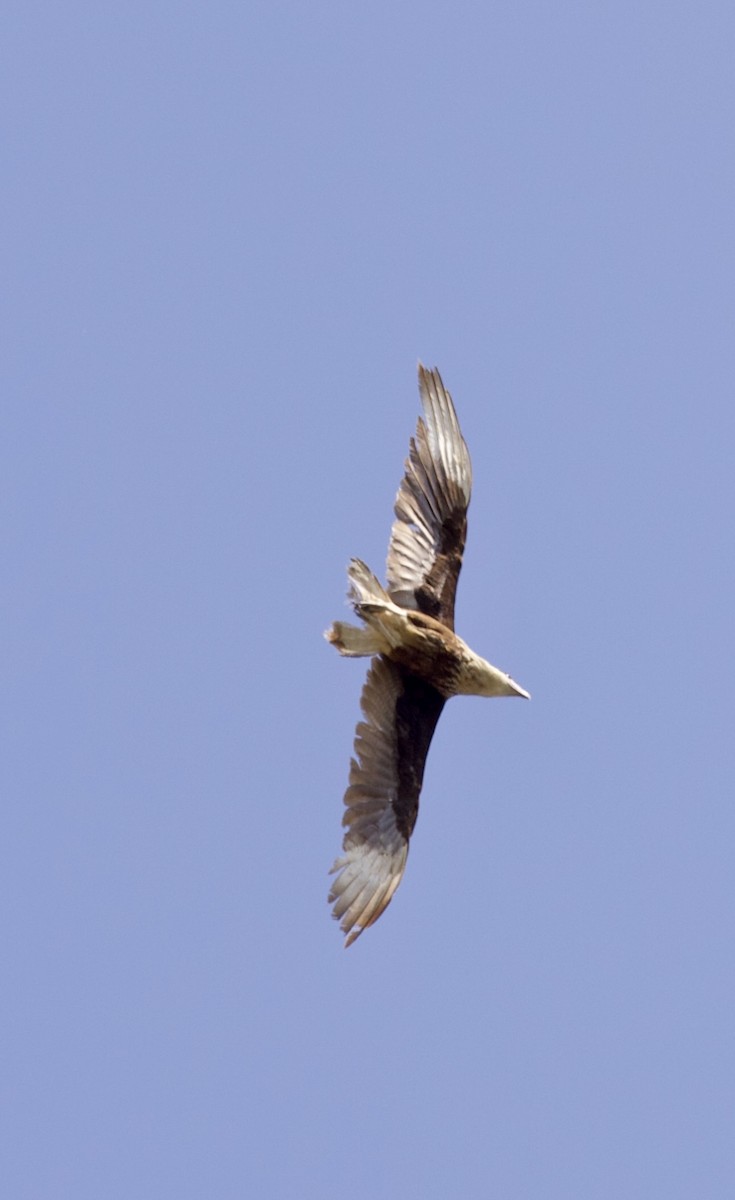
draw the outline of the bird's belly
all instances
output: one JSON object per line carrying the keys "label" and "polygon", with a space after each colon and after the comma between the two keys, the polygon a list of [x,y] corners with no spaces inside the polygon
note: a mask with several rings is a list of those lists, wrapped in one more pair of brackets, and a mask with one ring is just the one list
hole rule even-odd
{"label": "bird's belly", "polygon": [[391,645],[385,656],[427,682],[442,695],[448,698],[456,693],[461,670],[461,657],[451,641],[451,631],[443,632],[417,625],[409,619],[403,625],[400,642]]}

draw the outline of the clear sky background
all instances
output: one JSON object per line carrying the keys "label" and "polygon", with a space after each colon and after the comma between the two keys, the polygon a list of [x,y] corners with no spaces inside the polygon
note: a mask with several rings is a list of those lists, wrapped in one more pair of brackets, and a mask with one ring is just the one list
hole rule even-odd
{"label": "clear sky background", "polygon": [[[435,3],[104,3],[18,4],[3,20],[3,105],[3,758],[0,1133],[3,1194],[13,1200],[389,1199],[730,1200],[735,1172],[733,385],[735,373],[735,11],[731,3]],[[325,902],[365,664],[340,660],[321,633],[345,609],[346,561],[357,554],[382,574],[395,494],[418,411],[416,359],[441,367],[472,452],[475,486],[457,613],[459,633],[533,693],[532,703],[460,698],[448,704],[433,743],[406,879],[386,915],[347,952]]]}

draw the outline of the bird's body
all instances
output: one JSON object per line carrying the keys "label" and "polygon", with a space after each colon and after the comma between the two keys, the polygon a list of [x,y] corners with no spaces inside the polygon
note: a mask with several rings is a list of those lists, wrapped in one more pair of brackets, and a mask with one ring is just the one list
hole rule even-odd
{"label": "bird's body", "polygon": [[444,388],[438,372],[419,367],[419,386],[427,424],[420,419],[397,498],[387,563],[387,592],[361,560],[353,559],[348,570],[351,603],[364,626],[336,621],[324,636],[346,657],[373,656],[361,701],[365,721],[358,724],[346,801],[344,855],[335,862],[336,877],[329,897],[349,944],[384,912],[404,873],[409,841],[415,823],[428,748],[444,704],[452,695],[529,696],[505,673],[474,653],[454,632],[454,600],[464,547],[471,487],[471,463],[449,394]]}
{"label": "bird's body", "polygon": [[347,572],[351,581],[350,598],[356,613],[367,624],[363,629],[343,622],[335,622],[325,636],[344,656],[351,657],[379,654],[431,685],[445,700],[459,694],[480,696],[527,695],[508,676],[474,653],[452,629],[428,614],[396,605],[361,560],[353,559]]}

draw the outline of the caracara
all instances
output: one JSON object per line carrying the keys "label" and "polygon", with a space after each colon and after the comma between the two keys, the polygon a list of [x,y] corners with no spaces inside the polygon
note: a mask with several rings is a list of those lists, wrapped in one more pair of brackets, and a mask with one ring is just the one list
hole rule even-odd
{"label": "caracara", "polygon": [[444,388],[439,372],[419,365],[418,376],[424,419],[419,418],[397,497],[387,559],[387,591],[362,561],[353,558],[348,569],[349,598],[362,626],[336,621],[324,636],[346,657],[373,657],[360,702],[364,718],[357,726],[345,804],[343,852],[331,869],[335,877],[328,899],[349,945],[386,909],[404,874],[410,837],[415,826],[427,752],[445,701],[456,694],[530,697],[511,677],[474,653],[454,632],[455,594],[465,543],[472,477],[470,460],[449,392]]}

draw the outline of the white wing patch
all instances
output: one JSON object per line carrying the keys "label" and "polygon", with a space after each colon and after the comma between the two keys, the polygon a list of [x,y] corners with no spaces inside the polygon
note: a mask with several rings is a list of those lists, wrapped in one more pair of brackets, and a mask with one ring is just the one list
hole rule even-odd
{"label": "white wing patch", "polygon": [[347,947],[385,910],[400,882],[406,866],[408,842],[397,827],[394,809],[398,786],[396,724],[396,703],[401,691],[401,680],[396,668],[380,657],[372,662],[361,697],[361,706],[366,719],[357,726],[348,786],[344,799],[346,807],[343,823],[347,828],[343,844],[343,853],[331,869],[336,875],[329,896],[334,918],[340,920]]}

